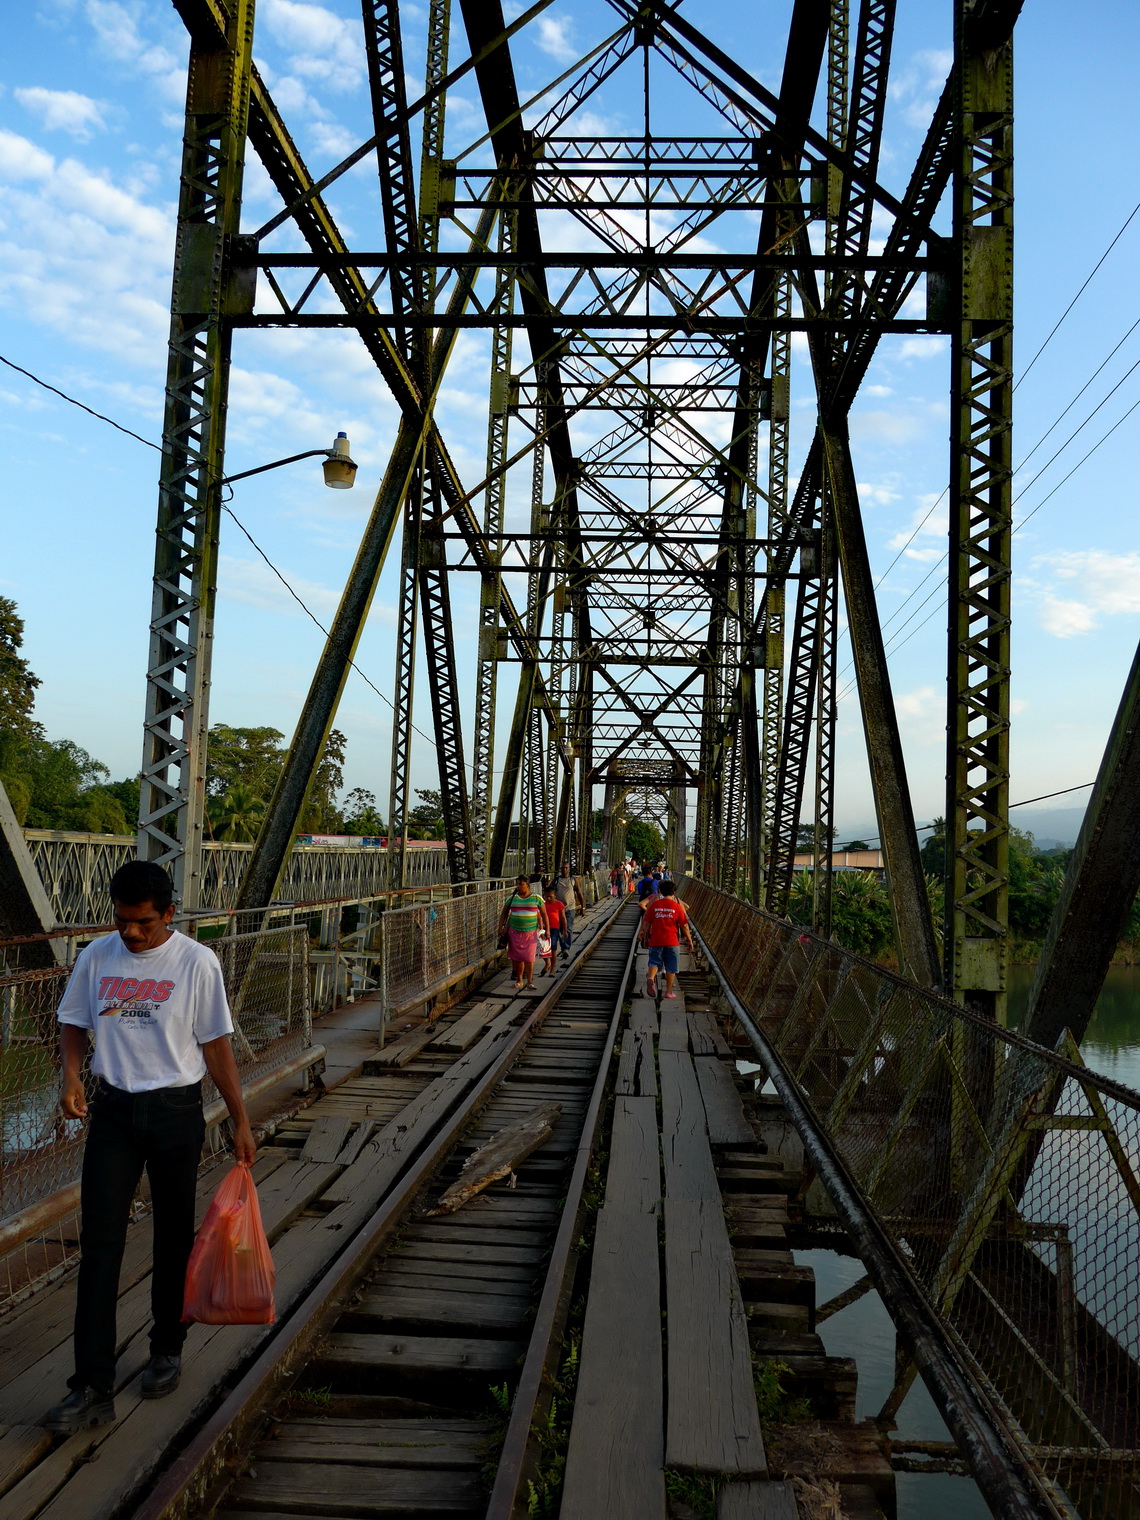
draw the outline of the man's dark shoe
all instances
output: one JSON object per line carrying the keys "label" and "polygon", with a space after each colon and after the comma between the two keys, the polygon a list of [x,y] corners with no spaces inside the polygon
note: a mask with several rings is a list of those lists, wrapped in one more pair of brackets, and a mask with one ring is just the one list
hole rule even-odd
{"label": "man's dark shoe", "polygon": [[84,1387],[76,1390],[59,1404],[50,1409],[43,1423],[44,1428],[53,1433],[71,1434],[98,1425],[113,1423],[116,1418],[113,1394]]}
{"label": "man's dark shoe", "polygon": [[150,1359],[143,1371],[140,1391],[142,1399],[156,1399],[166,1396],[176,1389],[180,1381],[181,1357],[155,1354]]}

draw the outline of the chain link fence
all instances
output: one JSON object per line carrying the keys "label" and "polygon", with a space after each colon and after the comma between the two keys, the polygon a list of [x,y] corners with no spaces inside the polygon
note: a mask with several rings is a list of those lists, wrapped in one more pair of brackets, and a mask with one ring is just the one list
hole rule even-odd
{"label": "chain link fence", "polygon": [[502,909],[510,894],[510,886],[482,891],[450,900],[390,909],[383,914],[380,923],[380,963],[382,967],[382,1026],[441,990],[454,977],[491,958],[498,949],[498,926]]}
{"label": "chain link fence", "polygon": [[[1071,1037],[1050,1052],[840,947],[690,878],[681,895],[732,990],[759,1024],[875,1215],[893,1240],[1006,1430],[1046,1486],[1060,1514],[1107,1520],[1140,1514],[1140,1095],[1087,1069]],[[881,1415],[891,1423],[915,1375],[904,1363]]]}

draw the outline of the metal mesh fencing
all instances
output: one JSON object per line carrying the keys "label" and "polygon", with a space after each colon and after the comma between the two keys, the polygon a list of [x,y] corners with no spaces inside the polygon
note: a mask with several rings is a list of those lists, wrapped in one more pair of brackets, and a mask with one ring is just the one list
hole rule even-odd
{"label": "metal mesh fencing", "polygon": [[450,979],[491,956],[497,948],[499,917],[510,890],[498,887],[447,900],[392,909],[383,914],[380,927],[383,974],[383,1017],[385,1021],[420,1003]]}
{"label": "metal mesh fencing", "polygon": [[[690,878],[681,891],[695,923],[738,998],[759,1023],[870,1207],[899,1250],[1009,1434],[1047,1486],[1060,1513],[1100,1520],[1140,1514],[1140,1303],[1135,1280],[1140,1251],[1140,1095],[1087,1069],[1071,1037],[1051,1052],[842,948]],[[903,1366],[882,1415],[892,1421],[915,1375]]]}

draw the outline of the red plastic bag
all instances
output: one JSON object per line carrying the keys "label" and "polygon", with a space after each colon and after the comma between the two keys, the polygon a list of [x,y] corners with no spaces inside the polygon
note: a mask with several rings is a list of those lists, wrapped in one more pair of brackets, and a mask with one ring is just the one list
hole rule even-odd
{"label": "red plastic bag", "polygon": [[266,1324],[275,1322],[274,1289],[275,1271],[249,1166],[238,1163],[220,1184],[197,1234],[188,1265],[182,1319],[210,1324]]}

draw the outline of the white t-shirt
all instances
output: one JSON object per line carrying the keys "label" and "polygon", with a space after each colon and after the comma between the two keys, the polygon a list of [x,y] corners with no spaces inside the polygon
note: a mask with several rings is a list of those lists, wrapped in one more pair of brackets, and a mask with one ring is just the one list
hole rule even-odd
{"label": "white t-shirt", "polygon": [[136,953],[128,950],[116,932],[94,941],[80,953],[58,1009],[58,1022],[86,1029],[94,1035],[93,1072],[114,1086],[131,1093],[194,1084],[207,1073],[201,1045],[233,1031],[220,962],[207,946],[175,931],[160,947]]}

